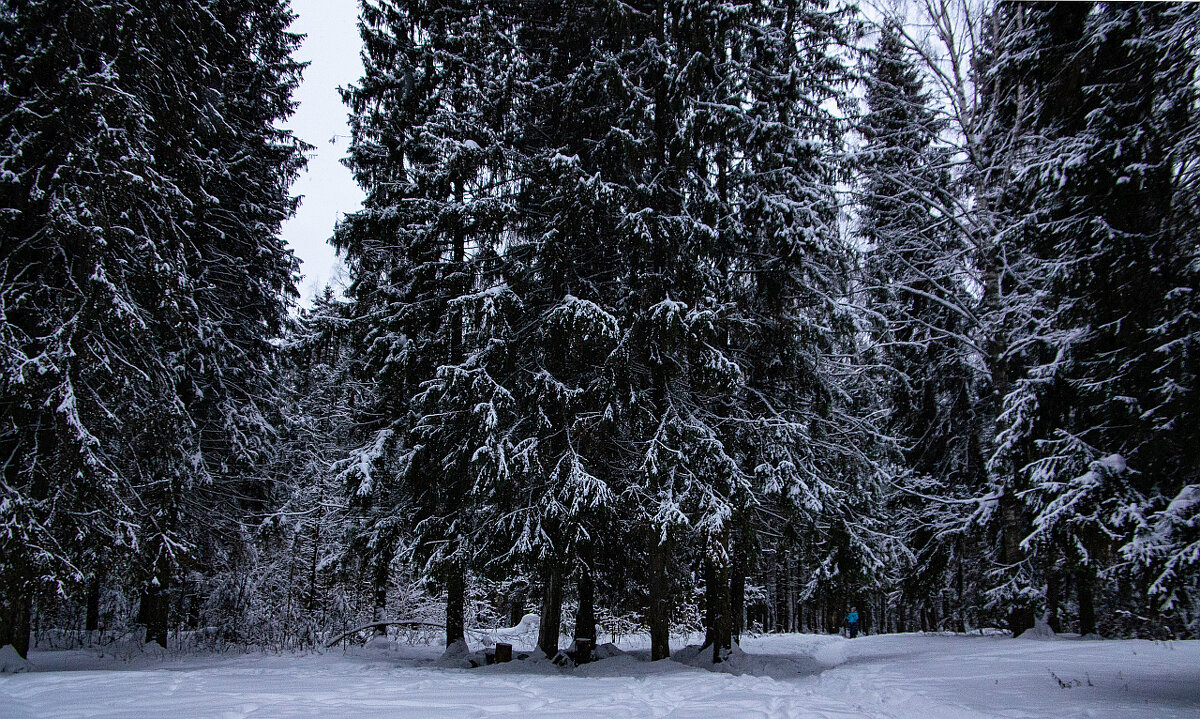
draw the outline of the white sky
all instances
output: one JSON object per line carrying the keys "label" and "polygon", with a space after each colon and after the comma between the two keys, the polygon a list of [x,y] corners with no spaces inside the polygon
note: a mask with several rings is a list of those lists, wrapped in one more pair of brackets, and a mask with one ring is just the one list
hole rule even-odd
{"label": "white sky", "polygon": [[336,279],[337,258],[328,240],[341,214],[359,209],[363,195],[350,173],[339,161],[345,155],[348,145],[347,111],[337,92],[337,87],[355,83],[361,75],[360,41],[357,30],[358,0],[292,0],[292,9],[298,16],[290,29],[307,35],[297,54],[298,59],[310,62],[295,96],[301,105],[286,125],[301,139],[315,146],[306,171],[293,186],[293,193],[304,195],[298,214],[283,226],[282,234],[301,262],[302,280],[299,287],[302,304],[307,305],[317,290]]}

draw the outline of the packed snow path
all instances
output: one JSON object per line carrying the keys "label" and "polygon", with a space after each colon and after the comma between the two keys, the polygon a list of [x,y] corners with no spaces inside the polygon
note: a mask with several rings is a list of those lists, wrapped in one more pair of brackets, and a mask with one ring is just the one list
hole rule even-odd
{"label": "packed snow path", "polygon": [[892,635],[845,640],[838,636],[786,635],[746,639],[747,655],[732,663],[737,675],[688,666],[674,661],[652,663],[624,655],[571,670],[521,662],[469,670],[436,668],[434,648],[401,646],[386,650],[331,651],[321,656],[260,655],[174,658],[98,658],[94,652],[34,652],[31,673],[0,676],[0,715],[7,719],[91,717],[137,718],[350,717],[415,717],[466,719],[474,717],[692,717],[929,719],[1106,717],[1116,719],[1200,717],[1200,642],[1029,640],[988,637]]}

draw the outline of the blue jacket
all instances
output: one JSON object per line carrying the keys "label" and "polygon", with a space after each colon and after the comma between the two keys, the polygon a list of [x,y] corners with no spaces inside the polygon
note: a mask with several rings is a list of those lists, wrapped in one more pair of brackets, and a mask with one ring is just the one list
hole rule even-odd
{"label": "blue jacket", "polygon": [[850,624],[854,624],[858,622],[859,618],[857,611],[851,611],[846,617],[846,621]]}

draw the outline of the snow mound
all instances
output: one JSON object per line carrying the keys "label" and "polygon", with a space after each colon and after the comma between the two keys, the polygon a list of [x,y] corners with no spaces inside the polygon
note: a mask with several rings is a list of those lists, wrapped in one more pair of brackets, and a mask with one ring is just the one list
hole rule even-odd
{"label": "snow mound", "polygon": [[[674,652],[671,657],[674,661],[690,666],[704,668],[710,668],[714,666],[713,657],[713,650],[711,645],[700,646],[692,644]],[[744,653],[736,643],[729,655],[729,659],[744,656]]]}
{"label": "snow mound", "polygon": [[675,652],[672,656],[673,660],[690,667],[737,676],[746,675],[779,679],[790,679],[800,676],[816,675],[847,661],[846,640],[806,646],[805,648],[796,647],[781,653],[747,653],[736,643],[721,662],[713,662],[712,646],[699,647],[692,645]]}
{"label": "snow mound", "polygon": [[472,661],[473,655],[465,640],[459,639],[447,647],[445,651],[439,659],[435,662],[435,666],[443,668],[471,668],[477,665]]}
{"label": "snow mound", "polygon": [[848,656],[847,651],[850,640],[838,638],[834,638],[835,640],[819,645],[812,650],[811,655],[816,662],[827,667],[834,667],[846,663]]}
{"label": "snow mound", "polygon": [[613,643],[605,643],[594,648],[593,653],[593,657],[598,660],[608,659],[624,655],[626,653],[620,649]]}
{"label": "snow mound", "polygon": [[756,673],[757,658],[746,654],[736,642],[721,662],[715,663],[713,659],[713,648],[710,644],[702,647],[690,645],[674,653],[672,659],[682,664],[693,667],[738,674],[749,673]]}
{"label": "snow mound", "polygon": [[393,653],[397,652],[399,648],[396,642],[390,639],[385,635],[375,635],[366,641],[363,648],[367,650],[385,653]]}
{"label": "snow mound", "polygon": [[18,673],[30,671],[31,667],[28,661],[22,658],[11,644],[0,648],[0,674],[7,673]]}
{"label": "snow mound", "polygon": [[1056,634],[1052,628],[1048,624],[1047,618],[1043,615],[1036,620],[1033,627],[1018,635],[1017,639],[1047,640],[1056,638]]}

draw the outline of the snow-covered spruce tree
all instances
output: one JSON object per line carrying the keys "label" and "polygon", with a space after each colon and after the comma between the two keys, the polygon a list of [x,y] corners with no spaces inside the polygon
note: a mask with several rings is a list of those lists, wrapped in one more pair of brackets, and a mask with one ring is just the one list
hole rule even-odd
{"label": "snow-covered spruce tree", "polygon": [[590,3],[534,2],[512,10],[522,64],[520,100],[516,103],[514,145],[522,185],[513,241],[507,251],[508,279],[523,300],[525,329],[512,349],[517,379],[521,468],[517,481],[491,495],[506,510],[501,554],[529,564],[540,576],[543,589],[539,646],[549,657],[557,653],[566,580],[574,573],[578,602],[573,637],[595,640],[596,556],[610,551],[622,556],[622,531],[614,520],[615,486],[621,476],[613,453],[617,398],[608,368],[621,333],[615,313],[623,287],[611,240],[621,221],[620,189],[601,167],[617,167],[625,146],[612,135],[628,105],[610,49],[621,40],[620,12]]}
{"label": "snow-covered spruce tree", "polygon": [[1200,15],[1192,8],[1180,5],[1147,23],[1145,41],[1154,44],[1160,53],[1155,64],[1155,78],[1167,79],[1159,91],[1171,98],[1169,102],[1159,99],[1152,104],[1151,117],[1166,113],[1174,118],[1162,140],[1170,149],[1160,160],[1171,167],[1171,197],[1168,220],[1161,225],[1158,252],[1171,259],[1161,270],[1164,295],[1157,324],[1149,334],[1163,338],[1154,351],[1162,363],[1154,371],[1149,403],[1155,407],[1152,424],[1157,447],[1152,457],[1134,460],[1134,469],[1151,475],[1150,503],[1142,512],[1148,519],[1122,553],[1150,570],[1148,591],[1159,607],[1174,611],[1178,621],[1185,622],[1191,637],[1200,636],[1200,479],[1196,454],[1200,441],[1200,403],[1196,398],[1200,376],[1200,297],[1200,248],[1194,240],[1200,224],[1200,179],[1192,167],[1200,153],[1200,128],[1194,85],[1180,85],[1185,74],[1171,62],[1194,68],[1199,59],[1194,41],[1200,31]]}
{"label": "snow-covered spruce tree", "polygon": [[737,138],[727,176],[734,209],[722,237],[728,256],[730,297],[738,308],[730,345],[746,376],[732,445],[739,448],[739,462],[753,479],[752,497],[762,504],[739,529],[742,543],[752,542],[756,527],[768,528],[771,540],[760,544],[783,568],[798,560],[807,576],[800,597],[818,591],[849,599],[867,589],[890,549],[880,545],[876,531],[886,456],[874,424],[875,385],[859,362],[859,313],[850,303],[851,250],[838,232],[835,184],[846,177],[841,153],[843,126],[834,107],[842,102],[849,73],[843,62],[854,17],[817,3],[780,3],[752,7],[728,56],[737,99],[729,105],[747,108],[733,117],[729,130]]}
{"label": "snow-covered spruce tree", "polygon": [[885,365],[890,434],[903,443],[905,491],[896,496],[895,519],[904,523],[916,560],[903,585],[901,603],[906,611],[921,607],[953,583],[959,627],[963,627],[965,553],[972,542],[962,515],[968,499],[979,495],[985,476],[979,445],[969,428],[974,424],[979,376],[975,344],[979,323],[977,301],[970,288],[971,246],[952,219],[962,198],[951,178],[952,157],[940,139],[947,122],[933,107],[921,75],[900,34],[898,20],[886,20],[869,58],[866,77],[866,113],[858,125],[864,144],[857,157],[860,187],[858,231],[863,241],[863,285],[874,322],[879,363]]}
{"label": "snow-covered spruce tree", "polygon": [[[1010,354],[1022,366],[1005,401],[1001,450],[1021,459],[1013,468],[1031,490],[1026,500],[1034,531],[1024,549],[1039,554],[1046,571],[1068,573],[1078,596],[1079,632],[1096,632],[1095,583],[1118,559],[1116,554],[1156,507],[1195,480],[1194,423],[1184,405],[1195,392],[1194,375],[1176,348],[1193,340],[1185,322],[1179,322],[1179,290],[1193,277],[1192,256],[1178,238],[1196,224],[1181,184],[1181,168],[1191,161],[1184,143],[1195,121],[1195,55],[1183,38],[1196,29],[1195,11],[1185,8],[1099,4],[1070,29],[1067,65],[1050,69],[1054,82],[1030,90],[1031,107],[1035,107],[1012,190],[1023,214],[1017,228],[1024,255],[1019,293],[1029,308]],[[1062,25],[1035,24],[1042,37],[1062,37]]]}
{"label": "snow-covered spruce tree", "polygon": [[[854,353],[855,326],[845,304],[850,253],[836,234],[835,165],[829,155],[839,140],[839,126],[823,103],[837,99],[844,72],[834,55],[845,18],[816,4],[784,3],[750,7],[662,2],[639,13],[624,10],[610,22],[626,29],[625,38],[600,47],[612,58],[597,60],[615,71],[609,85],[628,90],[627,109],[611,125],[609,162],[583,167],[614,187],[624,216],[614,232],[612,258],[620,274],[620,300],[613,304],[622,334],[613,362],[621,443],[630,452],[621,489],[636,509],[647,543],[649,622],[655,659],[665,657],[673,548],[696,541],[712,568],[711,617],[715,659],[731,644],[734,537],[745,533],[748,519],[735,526],[735,510],[749,507],[758,495],[752,476],[794,510],[807,504],[812,529],[819,526],[815,484],[827,487],[830,501],[874,471],[868,442],[845,441],[865,427],[851,408],[857,373],[846,357]],[[824,516],[854,525],[853,513],[833,508]]]}
{"label": "snow-covered spruce tree", "polygon": [[632,37],[620,60],[633,100],[620,127],[637,143],[628,148],[624,167],[613,168],[623,188],[623,217],[617,239],[623,284],[620,319],[623,332],[618,354],[628,358],[615,375],[617,385],[630,388],[621,414],[623,443],[632,451],[625,496],[632,502],[647,548],[648,621],[654,660],[668,656],[669,613],[674,546],[696,539],[710,557],[727,566],[729,525],[735,488],[744,484],[744,475],[722,440],[722,418],[729,416],[744,373],[727,351],[731,307],[724,302],[717,223],[713,155],[720,148],[704,146],[712,136],[698,112],[717,100],[714,35],[724,10],[709,4],[657,2],[624,20]]}
{"label": "snow-covered spruce tree", "polygon": [[[1097,200],[1099,207],[1113,201],[1142,212],[1141,221],[1114,214],[1120,210],[1107,206],[1101,216],[1112,223],[1111,239],[1130,267],[1109,281],[1108,292],[1143,292],[1152,285],[1155,299],[1147,308],[1127,297],[1104,310],[1110,318],[1127,311],[1137,330],[1135,342],[1123,348],[1124,358],[1109,357],[1107,350],[1129,330],[1105,325],[1091,341],[1103,349],[1103,365],[1087,372],[1106,381],[1103,408],[1094,403],[1108,446],[1096,447],[1101,457],[1119,454],[1140,477],[1123,477],[1115,492],[1107,490],[1094,501],[1111,505],[1127,482],[1148,501],[1136,508],[1121,507],[1112,523],[1136,528],[1135,539],[1120,548],[1124,557],[1138,560],[1153,616],[1162,609],[1168,612],[1166,631],[1174,634],[1185,627],[1194,638],[1200,630],[1200,554],[1197,542],[1196,488],[1200,485],[1200,416],[1197,412],[1200,388],[1200,295],[1200,250],[1193,239],[1200,225],[1200,187],[1192,167],[1200,153],[1200,109],[1194,79],[1200,64],[1194,40],[1200,30],[1200,13],[1190,6],[1137,8],[1143,12],[1111,4],[1094,19],[1091,43],[1105,62],[1104,72],[1093,91],[1111,107],[1109,121],[1089,117],[1099,141],[1092,145],[1097,155],[1104,151],[1099,142],[1125,146],[1118,134],[1123,130],[1141,141],[1122,168],[1111,171],[1117,188]],[[1136,63],[1155,80],[1153,90],[1129,77],[1139,73],[1121,65],[1125,62]],[[1103,277],[1106,258],[1087,257],[1087,270]],[[1093,293],[1100,290],[1081,272],[1076,279]],[[1135,438],[1116,427],[1127,421],[1138,430]],[[1121,475],[1119,462],[1101,460],[1103,466]]]}
{"label": "snow-covered spruce tree", "polygon": [[1032,437],[1011,434],[1014,416],[1007,401],[1030,358],[1030,343],[1037,299],[1031,284],[1033,274],[1027,240],[1021,233],[1035,198],[1016,178],[1028,153],[1043,133],[1053,132],[1061,117],[1073,114],[1078,93],[1076,49],[1090,5],[1082,4],[1033,6],[999,3],[986,21],[985,41],[974,59],[984,129],[975,160],[977,212],[988,215],[984,224],[993,229],[994,237],[979,248],[978,271],[982,296],[980,340],[987,380],[982,390],[980,438],[988,463],[988,492],[983,498],[975,520],[989,530],[993,570],[989,589],[990,605],[998,614],[1007,614],[1008,627],[1016,634],[1033,626],[1035,613],[1042,602],[1043,568],[1024,542],[1032,530],[1032,517],[1027,506],[1028,474]]}
{"label": "snow-covered spruce tree", "polygon": [[[109,541],[134,555],[135,581],[148,588],[142,612],[153,639],[166,644],[166,591],[185,556],[195,556],[215,500],[230,493],[216,489],[258,457],[265,428],[261,372],[271,351],[266,340],[280,325],[295,263],[276,234],[294,204],[286,190],[300,163],[299,147],[273,124],[290,112],[289,95],[299,71],[288,55],[298,39],[284,31],[291,15],[278,3],[177,4],[165,9],[146,3],[22,2],[5,6],[6,97],[5,218],[18,242],[6,246],[6,295],[13,303],[5,313],[15,372],[6,375],[7,410],[15,473],[11,486],[31,489],[10,506],[50,535],[55,524],[36,507],[58,494]],[[46,536],[23,544],[48,548],[68,562],[77,549]],[[83,542],[92,531],[77,526],[60,538]],[[52,571],[43,575],[68,580],[72,574]],[[42,380],[24,381],[34,369]],[[51,553],[27,561],[45,562]]]}
{"label": "snow-covered spruce tree", "polygon": [[[507,474],[512,395],[504,385],[508,321],[518,302],[501,275],[499,250],[511,205],[504,141],[511,91],[508,78],[516,69],[499,15],[476,3],[431,4],[385,1],[362,4],[365,76],[344,94],[352,112],[353,143],[347,163],[368,195],[363,210],[344,219],[334,241],[346,253],[357,320],[364,324],[369,371],[377,378],[377,393],[369,412],[375,435],[346,462],[344,475],[353,494],[364,499],[377,495],[379,521],[406,530],[406,546],[447,593],[446,647],[462,640],[465,584],[474,546],[477,487]],[[392,546],[401,538],[394,533],[385,540]]]}
{"label": "snow-covered spruce tree", "polygon": [[[179,69],[153,75],[152,89],[163,101],[161,123],[171,128],[156,153],[159,163],[179,152],[177,182],[192,204],[181,226],[190,284],[182,355],[185,380],[181,394],[196,437],[197,485],[178,488],[182,495],[168,499],[166,512],[179,500],[182,527],[157,526],[185,537],[189,550],[182,564],[199,563],[201,577],[235,567],[248,548],[243,515],[261,515],[267,508],[270,487],[261,470],[271,459],[278,421],[277,362],[273,342],[282,332],[286,309],[294,293],[296,261],[280,235],[281,223],[294,212],[296,201],[288,190],[303,164],[302,145],[277,125],[295,108],[290,96],[298,83],[301,65],[291,57],[301,38],[287,30],[293,15],[282,0],[225,0],[167,14],[147,31],[155,38],[191,37],[192,46],[169,39],[158,50]],[[186,110],[166,99],[173,82],[201,99]],[[158,576],[160,588],[165,589],[171,576]],[[194,63],[191,55],[207,58],[207,63]],[[165,636],[165,621],[157,627]],[[170,544],[164,539],[159,554]]]}
{"label": "snow-covered spruce tree", "polygon": [[[0,66],[5,81],[0,113],[3,173],[0,184],[4,241],[0,250],[3,359],[0,439],[6,463],[2,507],[3,605],[0,615],[0,641],[24,655],[28,646],[30,603],[49,577],[52,591],[66,591],[91,568],[76,566],[88,547],[110,543],[120,551],[134,542],[121,452],[133,407],[156,407],[182,422],[171,392],[174,374],[150,334],[154,313],[170,303],[163,298],[172,284],[176,253],[160,223],[164,212],[183,204],[152,164],[148,115],[114,62],[120,41],[112,31],[111,13],[94,11],[85,3],[7,2],[0,16]],[[143,180],[142,192],[129,193],[131,176]],[[182,460],[170,444],[163,454]]]}

